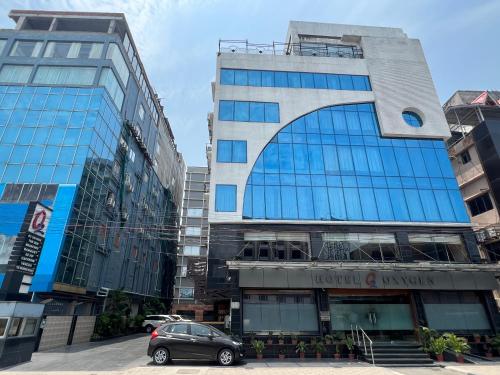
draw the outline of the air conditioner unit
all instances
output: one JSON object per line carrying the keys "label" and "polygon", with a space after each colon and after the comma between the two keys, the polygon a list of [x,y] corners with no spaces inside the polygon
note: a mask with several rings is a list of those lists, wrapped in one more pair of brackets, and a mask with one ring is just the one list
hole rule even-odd
{"label": "air conditioner unit", "polygon": [[110,289],[108,288],[103,287],[99,287],[99,288],[96,293],[97,296],[100,297],[107,297],[109,293]]}

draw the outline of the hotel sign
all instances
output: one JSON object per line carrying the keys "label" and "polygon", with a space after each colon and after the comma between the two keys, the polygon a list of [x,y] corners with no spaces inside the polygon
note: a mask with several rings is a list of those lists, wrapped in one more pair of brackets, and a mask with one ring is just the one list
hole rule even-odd
{"label": "hotel sign", "polygon": [[456,270],[442,271],[389,270],[341,270],[316,268],[310,269],[240,269],[239,278],[240,287],[285,288],[327,288],[350,289],[371,289],[442,290],[492,290],[497,288],[498,284],[492,272],[476,271],[460,271]]}

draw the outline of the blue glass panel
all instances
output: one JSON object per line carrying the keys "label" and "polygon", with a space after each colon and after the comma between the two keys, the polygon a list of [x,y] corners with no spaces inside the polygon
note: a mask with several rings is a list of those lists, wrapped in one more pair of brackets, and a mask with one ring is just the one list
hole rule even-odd
{"label": "blue glass panel", "polygon": [[365,76],[358,76],[354,75],[353,77],[352,75],[353,87],[354,90],[367,91],[368,89],[366,82]]}
{"label": "blue glass panel", "polygon": [[361,205],[357,188],[344,188],[344,195],[346,208],[347,218],[350,220],[363,220]]}
{"label": "blue glass panel", "polygon": [[342,176],[341,178],[343,187],[357,187],[357,178],[354,176]]}
{"label": "blue glass panel", "polygon": [[250,121],[253,122],[265,122],[265,107],[264,103],[256,102],[250,102]]}
{"label": "blue glass panel", "polygon": [[317,89],[326,89],[328,88],[326,74],[316,73],[314,73],[314,87]]}
{"label": "blue glass panel", "polygon": [[416,180],[417,186],[420,189],[429,189],[431,188],[431,184],[430,179],[420,177],[419,179],[418,177],[414,180]]}
{"label": "blue glass panel", "polygon": [[299,186],[311,186],[311,176],[308,174],[297,174],[296,177],[296,185]]}
{"label": "blue glass panel", "polygon": [[356,174],[361,175],[367,175],[369,172],[368,162],[366,158],[365,148],[361,146],[352,146],[351,149]]}
{"label": "blue glass panel", "polygon": [[334,133],[339,134],[347,134],[347,124],[345,116],[345,112],[342,110],[335,110],[335,108],[332,112],[333,125],[334,129]]}
{"label": "blue glass panel", "polygon": [[52,177],[52,181],[51,182],[59,184],[63,184],[67,183],[71,167],[67,166],[62,166],[60,165],[55,168],[54,173]]}
{"label": "blue glass panel", "polygon": [[262,86],[262,82],[261,71],[255,70],[249,70],[248,73],[248,85],[251,86],[259,87]]}
{"label": "blue glass panel", "polygon": [[10,163],[23,163],[25,159],[26,155],[28,151],[28,146],[23,146],[18,145],[14,146],[13,151],[10,158]]}
{"label": "blue glass panel", "polygon": [[386,177],[386,179],[388,187],[393,188],[401,188],[402,186],[401,179],[398,177]]}
{"label": "blue glass panel", "polygon": [[433,148],[422,148],[421,150],[425,165],[429,176],[432,177],[441,177],[441,172],[436,155]]}
{"label": "blue glass panel", "polygon": [[364,135],[377,134],[378,126],[373,113],[369,112],[360,112],[358,113],[360,122],[361,130]]}
{"label": "blue glass panel", "polygon": [[276,219],[281,218],[281,205],[280,186],[265,186],[265,200],[266,214],[266,218],[271,219]]}
{"label": "blue glass panel", "polygon": [[268,122],[275,123],[279,123],[280,121],[279,111],[279,107],[278,103],[265,103],[265,121]]}
{"label": "blue glass panel", "polygon": [[245,141],[233,141],[232,160],[232,162],[239,163],[246,163],[247,161],[247,142]]}
{"label": "blue glass panel", "polygon": [[234,80],[235,77],[234,70],[230,69],[221,69],[220,74],[220,83],[224,85],[234,85],[235,81]]}
{"label": "blue glass panel", "polygon": [[463,199],[461,194],[460,191],[456,190],[448,190],[448,192],[450,199],[457,221],[466,223],[470,222],[470,220],[464,205]]}
{"label": "blue glass panel", "polygon": [[265,181],[264,185],[279,185],[280,183],[280,175],[276,173],[267,173],[263,176],[265,176]]}
{"label": "blue glass panel", "polygon": [[324,134],[333,134],[333,124],[332,120],[331,111],[329,110],[321,110],[318,112],[319,122],[319,128],[321,133]]}
{"label": "blue glass panel", "polygon": [[287,73],[288,81],[288,87],[293,88],[300,88],[301,86],[301,80],[300,73],[290,72]]}
{"label": "blue glass panel", "polygon": [[453,178],[455,177],[451,164],[449,160],[449,157],[445,149],[435,149],[435,151],[438,161],[439,166],[441,170],[443,177],[448,178]]}
{"label": "blue glass panel", "polygon": [[305,121],[303,117],[300,118],[292,122],[290,126],[293,133],[304,133],[306,132],[305,127]]}
{"label": "blue glass panel", "polygon": [[253,216],[252,213],[252,190],[251,185],[247,185],[245,191],[244,197],[243,208],[243,217],[246,218],[250,218]]}
{"label": "blue glass panel", "polygon": [[298,212],[297,203],[296,188],[293,186],[281,186],[282,214],[283,219],[298,219]]}
{"label": "blue glass panel", "polygon": [[354,168],[352,156],[351,152],[351,148],[347,146],[338,146],[337,148],[337,152],[338,156],[340,169],[343,174],[353,174],[354,172]]}
{"label": "blue glass panel", "polygon": [[39,163],[43,155],[44,147],[42,146],[31,145],[29,149],[25,162],[28,163]]}
{"label": "blue glass panel", "polygon": [[352,76],[348,75],[341,75],[339,76],[340,80],[340,85],[342,90],[354,90],[353,82],[352,80]]}
{"label": "blue glass panel", "polygon": [[327,74],[327,85],[329,89],[334,90],[339,90],[341,89],[340,84],[339,76],[335,74]]}
{"label": "blue glass panel", "polygon": [[434,193],[436,200],[438,203],[438,208],[441,220],[444,221],[451,222],[455,221],[455,216],[454,212],[453,207],[449,198],[448,192],[445,190],[435,190]]}
{"label": "blue glass panel", "polygon": [[269,144],[264,151],[264,169],[266,173],[279,173],[279,164],[278,155],[279,151],[278,148],[278,144]]}
{"label": "blue glass panel", "polygon": [[273,71],[262,71],[262,76],[261,78],[263,87],[273,87],[275,86],[274,73]]}
{"label": "blue glass panel", "polygon": [[332,220],[346,220],[347,218],[345,205],[344,201],[343,190],[344,189],[332,187],[328,187],[328,194],[330,207],[330,211]]}
{"label": "blue glass panel", "polygon": [[389,194],[391,202],[393,208],[394,220],[399,221],[405,222],[410,220],[410,217],[404,193],[402,189],[391,189]]}
{"label": "blue glass panel", "polygon": [[249,102],[235,101],[234,106],[234,120],[237,121],[247,122],[250,120],[249,111]]}
{"label": "blue glass panel", "polygon": [[45,151],[42,159],[42,163],[47,164],[54,164],[56,161],[58,157],[59,151],[60,148],[55,146],[46,146]]}
{"label": "blue glass panel", "polygon": [[310,187],[297,187],[297,197],[299,217],[301,219],[310,220],[314,219],[314,208],[312,195],[312,191]]}
{"label": "blue glass panel", "polygon": [[412,189],[405,189],[404,191],[411,221],[424,222],[425,218],[421,203],[419,193],[418,195],[418,190]]}
{"label": "blue glass panel", "polygon": [[387,182],[385,177],[375,176],[372,177],[373,186],[375,187],[379,187],[386,188],[387,186]]}
{"label": "blue glass panel", "polygon": [[305,143],[312,144],[321,144],[321,136],[318,134],[307,134],[306,138],[307,142]]}
{"label": "blue glass panel", "polygon": [[386,189],[382,189],[376,188],[378,189],[374,189],[375,197],[378,210],[379,218],[382,221],[393,221],[394,219],[393,211],[389,194],[389,191]]}
{"label": "blue glass panel", "polygon": [[293,154],[293,149],[291,144],[279,144],[279,169],[281,173],[293,173],[294,171]]}
{"label": "blue glass panel", "polygon": [[361,126],[358,114],[358,112],[356,112],[346,111],[345,114],[347,123],[348,133],[353,135],[357,135],[362,134],[361,131]]}
{"label": "blue glass panel", "polygon": [[234,101],[220,100],[219,103],[219,120],[226,121],[232,121],[234,118]]}
{"label": "blue glass panel", "polygon": [[275,87],[288,87],[288,83],[287,74],[286,72],[275,72],[274,77],[275,83]]}
{"label": "blue glass panel", "polygon": [[312,187],[313,194],[313,198],[315,215],[314,214],[315,219],[324,220],[330,220],[330,213],[328,201],[328,195],[326,187]]}
{"label": "blue glass panel", "polygon": [[324,164],[325,168],[325,172],[328,174],[340,174],[339,163],[335,146],[331,145],[323,145]]}
{"label": "blue glass panel", "polygon": [[306,131],[306,132],[311,133],[319,133],[320,128],[319,126],[318,113],[319,112],[315,111],[305,115]]}
{"label": "blue glass panel", "polygon": [[372,180],[370,177],[366,176],[360,176],[356,177],[356,179],[357,183],[356,186],[361,187],[372,187]]}
{"label": "blue glass panel", "polygon": [[280,181],[282,185],[296,185],[296,181],[295,176],[294,174],[282,174],[284,173],[280,174]]}
{"label": "blue glass panel", "polygon": [[35,182],[42,183],[47,183],[51,182],[53,173],[54,173],[55,167],[53,166],[43,166],[43,165],[39,167],[35,180]]}
{"label": "blue glass panel", "polygon": [[294,144],[293,146],[294,158],[295,172],[298,173],[309,173],[309,166],[307,146],[303,144]]}
{"label": "blue glass panel", "polygon": [[244,86],[248,85],[248,75],[246,70],[236,70],[235,69],[234,74],[235,85],[240,85]]}
{"label": "blue glass panel", "polygon": [[217,162],[224,162],[228,163],[231,162],[231,141],[223,140],[218,140],[217,143]]}
{"label": "blue glass panel", "polygon": [[377,208],[373,191],[371,188],[360,188],[359,193],[362,210],[363,215],[363,219],[369,221],[375,221],[379,219],[378,217]]}
{"label": "blue glass panel", "polygon": [[6,166],[4,174],[2,178],[2,181],[6,183],[16,183],[18,179],[21,169],[21,165],[8,165]]}
{"label": "blue glass panel", "polygon": [[324,168],[323,156],[322,151],[322,146],[320,145],[310,145],[308,146],[309,154],[309,158],[310,172],[313,174],[323,174],[325,173]]}
{"label": "blue glass panel", "polygon": [[422,206],[423,207],[425,216],[427,221],[440,221],[440,217],[439,212],[435,198],[432,190],[418,190],[421,198]]}
{"label": "blue glass panel", "polygon": [[371,175],[378,176],[384,175],[384,171],[381,156],[380,158],[379,148],[375,147],[366,147],[366,154],[368,161],[370,171]]}
{"label": "blue glass panel", "polygon": [[395,147],[394,150],[395,155],[397,156],[396,159],[399,171],[401,176],[414,176],[410,160],[407,149],[405,148],[399,147]]}
{"label": "blue glass panel", "polygon": [[225,185],[217,184],[216,187],[215,208],[217,212],[232,212],[236,211],[236,185]]}
{"label": "blue glass panel", "polygon": [[408,149],[410,157],[412,168],[415,176],[418,177],[426,177],[428,176],[427,171],[425,167],[424,159],[423,158],[419,148],[414,148],[416,149]]}
{"label": "blue glass panel", "polygon": [[301,79],[301,87],[304,88],[313,88],[315,87],[314,82],[314,78],[312,73],[300,73]]}

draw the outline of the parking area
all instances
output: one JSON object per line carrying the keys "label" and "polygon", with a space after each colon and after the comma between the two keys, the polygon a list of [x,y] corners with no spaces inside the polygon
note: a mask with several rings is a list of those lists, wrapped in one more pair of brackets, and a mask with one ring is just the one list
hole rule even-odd
{"label": "parking area", "polygon": [[447,368],[392,368],[374,367],[363,362],[336,361],[327,359],[317,361],[313,359],[305,361],[291,360],[282,361],[272,360],[258,361],[250,360],[228,368],[205,362],[183,361],[175,361],[171,364],[161,367],[152,365],[151,359],[145,354],[150,335],[140,334],[101,342],[76,345],[62,349],[57,349],[34,354],[31,362],[25,363],[5,369],[1,373],[12,375],[17,374],[27,375],[32,374],[62,374],[95,375],[101,374],[126,375],[152,374],[159,375],[249,375],[249,373],[257,375],[331,375],[333,371],[337,375],[459,375],[463,374],[482,375],[500,374],[500,363],[480,366],[447,364]]}

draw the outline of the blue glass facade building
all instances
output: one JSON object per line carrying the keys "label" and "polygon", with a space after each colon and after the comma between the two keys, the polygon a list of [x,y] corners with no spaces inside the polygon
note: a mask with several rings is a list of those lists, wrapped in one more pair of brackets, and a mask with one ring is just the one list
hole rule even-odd
{"label": "blue glass facade building", "polygon": [[[470,334],[473,330],[490,333],[499,327],[500,319],[491,309],[496,281],[478,250],[467,212],[446,150],[445,141],[450,135],[418,40],[410,39],[399,29],[300,22],[291,22],[284,46],[244,43],[241,49],[232,41],[220,42],[214,91],[214,114],[209,125],[212,147],[210,210],[210,248],[208,266],[208,285],[231,310],[231,328],[239,335],[297,334],[322,336],[326,333],[351,333],[351,324],[360,326],[375,340],[415,340],[416,324],[425,325],[436,330]],[[277,112],[269,122],[263,108],[272,102]],[[475,318],[467,319],[463,311],[467,311]]]}
{"label": "blue glass facade building", "polygon": [[[131,296],[134,304],[139,304],[147,297],[158,297],[168,301],[173,295],[176,243],[162,228],[175,232],[181,202],[185,167],[181,156],[176,149],[170,127],[159,102],[148,81],[123,17],[105,19],[95,23],[93,16],[79,13],[72,16],[71,33],[63,21],[56,27],[31,31],[32,25],[44,25],[47,15],[33,14],[28,11],[21,20],[14,11],[13,17],[19,24],[19,30],[1,30],[0,35],[0,269],[1,293],[4,298],[31,298],[31,293],[35,293],[34,300],[52,298],[58,314],[73,314],[71,302],[86,296],[77,313],[93,314],[99,311],[103,299],[96,296],[99,290],[122,289]],[[29,203],[39,201],[53,210],[35,274],[23,279],[24,291],[16,295],[4,282],[11,269],[9,262],[15,254],[14,244],[24,222]],[[76,41],[73,32],[76,27],[82,34]]]}

